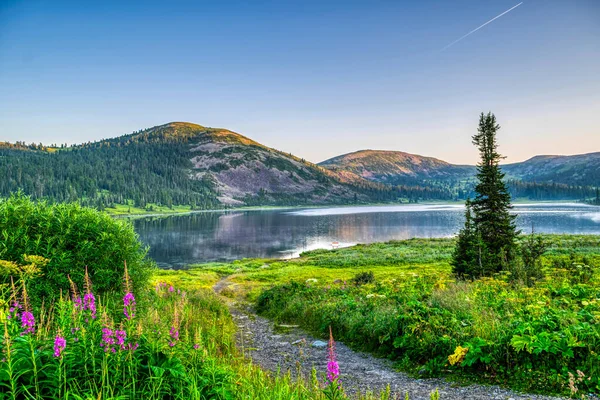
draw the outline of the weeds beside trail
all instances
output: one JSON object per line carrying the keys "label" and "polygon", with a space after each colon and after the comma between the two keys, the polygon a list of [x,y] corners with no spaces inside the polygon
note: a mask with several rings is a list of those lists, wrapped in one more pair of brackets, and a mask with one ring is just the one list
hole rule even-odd
{"label": "weeds beside trail", "polygon": [[[186,399],[333,400],[347,398],[334,381],[329,381],[315,370],[308,379],[293,379],[289,372],[268,373],[252,363],[235,346],[236,327],[226,305],[209,289],[183,289],[160,281],[148,295],[151,305],[147,310],[138,309],[129,278],[126,273],[122,302],[114,303],[95,296],[91,278],[86,273],[84,289],[80,291],[72,282],[71,292],[62,295],[52,307],[34,309],[29,301],[26,280],[28,274],[42,275],[43,269],[36,266],[17,267],[14,263],[1,262],[0,272],[21,276],[12,285],[0,285],[0,321],[4,330],[0,348],[3,357],[0,361],[0,399],[11,399]],[[372,393],[356,394],[351,397],[358,400],[393,399],[392,395],[384,390],[376,398]],[[432,399],[438,398],[434,391]]]}
{"label": "weeds beside trail", "polygon": [[543,235],[550,245],[541,260],[545,277],[529,288],[516,285],[503,275],[476,282],[456,282],[451,275],[450,260],[455,241],[451,239],[418,239],[358,246],[330,251],[318,250],[304,253],[300,258],[286,261],[253,259],[196,266],[184,271],[159,271],[159,278],[185,285],[213,285],[224,275],[228,281],[219,283],[221,295],[258,305],[260,313],[278,323],[298,325],[323,340],[332,326],[334,337],[355,350],[366,351],[394,360],[397,367],[420,378],[444,377],[461,382],[496,384],[535,393],[556,394],[577,397],[598,392],[599,297],[600,236],[580,235]]}
{"label": "weeds beside trail", "polygon": [[[529,399],[544,400],[555,399],[548,396],[526,395],[494,386],[471,385],[467,386],[454,385],[441,379],[419,379],[398,371],[390,360],[375,357],[370,354],[353,350],[341,342],[336,342],[336,359],[339,365],[340,380],[349,398],[355,398],[360,393],[383,393],[383,397],[376,396],[377,399],[404,399],[407,394],[410,400],[424,400],[435,399],[438,394],[441,400],[461,400],[465,399],[480,400],[525,400]],[[328,347],[313,347],[314,340],[325,338],[316,338],[297,326],[277,324],[268,319],[254,314],[249,305],[239,301],[229,301],[234,321],[238,328],[238,346],[256,365],[275,374],[279,372],[289,373],[293,381],[300,376],[306,383],[312,380],[313,368],[321,377],[327,369],[328,359]],[[235,290],[235,283],[226,278],[215,284],[215,289],[230,296]]]}

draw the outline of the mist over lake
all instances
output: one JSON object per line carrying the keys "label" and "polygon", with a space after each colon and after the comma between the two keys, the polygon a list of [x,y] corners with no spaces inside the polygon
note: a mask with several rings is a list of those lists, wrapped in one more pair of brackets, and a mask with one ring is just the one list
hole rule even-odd
{"label": "mist over lake", "polygon": [[[463,225],[464,209],[463,205],[408,205],[262,210],[242,211],[208,212],[172,216],[135,219],[133,223],[143,242],[150,246],[150,256],[162,267],[181,267],[187,264],[217,261],[229,261],[242,258],[286,258],[298,256],[301,252],[320,248],[331,249],[333,242],[338,242],[340,246],[404,239],[446,237],[455,235]],[[530,232],[533,226],[537,233],[600,234],[600,207],[573,203],[515,204],[518,228],[525,232]]]}

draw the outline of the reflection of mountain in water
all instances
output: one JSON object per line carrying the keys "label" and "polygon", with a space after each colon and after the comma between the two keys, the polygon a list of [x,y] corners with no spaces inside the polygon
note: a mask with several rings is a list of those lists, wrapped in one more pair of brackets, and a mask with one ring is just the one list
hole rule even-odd
{"label": "reflection of mountain in water", "polygon": [[[263,257],[267,258],[293,256],[302,251],[318,248],[330,248],[332,242],[337,241],[343,246],[358,243],[366,243],[416,237],[444,237],[454,235],[460,229],[463,219],[463,207],[414,205],[409,208],[392,211],[388,208],[399,206],[359,208],[357,213],[351,213],[348,208],[331,208],[316,210],[275,210],[232,212],[208,212],[162,218],[150,218],[135,220],[134,225],[143,242],[150,246],[150,255],[162,266],[181,266],[196,262],[223,261],[249,257]],[[533,223],[537,232],[558,233],[600,233],[600,222],[596,217],[600,208],[581,205],[534,204],[515,207],[520,228],[525,232],[529,232]]]}

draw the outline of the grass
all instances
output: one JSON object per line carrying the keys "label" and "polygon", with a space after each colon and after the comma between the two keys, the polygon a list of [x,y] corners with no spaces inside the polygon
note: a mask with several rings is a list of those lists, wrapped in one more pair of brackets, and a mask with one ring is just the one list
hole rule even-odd
{"label": "grass", "polygon": [[[135,311],[118,300],[123,294],[108,295],[96,300],[94,316],[88,302],[77,302],[92,289],[64,295],[52,306],[34,310],[27,306],[26,280],[0,287],[0,323],[5,330],[0,346],[0,393],[2,398],[40,398],[249,399],[330,399],[331,391],[317,371],[310,380],[292,381],[289,374],[268,374],[244,358],[235,347],[235,326],[225,304],[211,289],[221,279],[230,287],[226,295],[255,303],[260,313],[282,323],[295,323],[325,338],[330,325],[336,338],[357,349],[365,350],[396,360],[399,368],[426,376],[445,375],[465,380],[496,383],[530,391],[576,395],[600,392],[600,277],[596,266],[600,264],[600,236],[568,235],[549,235],[550,248],[543,259],[546,277],[531,288],[510,286],[503,276],[472,282],[456,282],[451,276],[449,262],[454,243],[453,239],[417,239],[308,252],[293,260],[254,259],[199,265],[180,271],[160,270],[152,277],[154,287],[139,297],[147,299]],[[25,311],[31,310],[35,319],[34,330],[28,332],[22,321]],[[361,399],[374,399],[372,395],[357,396]],[[353,279],[362,272],[360,281]]]}
{"label": "grass", "polygon": [[[215,280],[216,273],[211,271],[177,272],[159,272],[155,278],[157,284],[145,294],[145,307],[138,305],[129,289],[130,279],[126,274],[123,302],[115,301],[116,296],[109,295],[96,299],[93,294],[93,284],[87,274],[84,293],[79,293],[75,287],[49,307],[33,309],[26,294],[31,276],[42,274],[43,268],[13,276],[13,285],[0,285],[0,323],[4,330],[0,342],[0,398],[5,399],[118,399],[240,399],[318,400],[347,398],[334,385],[324,379],[325,371],[313,371],[311,378],[292,380],[289,372],[273,374],[265,372],[244,357],[235,346],[235,325],[224,302],[208,288]],[[358,400],[392,399],[389,390],[375,397],[373,393],[359,394],[354,397]],[[203,279],[202,285],[194,284],[190,277]],[[162,278],[178,282],[180,287],[164,282]],[[432,393],[432,399],[438,399],[437,393]],[[215,269],[224,268],[214,264]]]}
{"label": "grass", "polygon": [[[419,239],[357,246],[329,251],[319,250],[308,252],[294,260],[242,260],[227,264],[199,265],[181,273],[190,285],[212,285],[218,279],[227,277],[230,295],[255,303],[262,314],[282,323],[295,323],[325,338],[331,325],[335,336],[356,349],[369,351],[394,359],[402,369],[428,376],[444,375],[466,380],[495,383],[533,392],[575,394],[600,393],[600,236],[576,235],[545,235],[550,246],[542,261],[546,277],[529,288],[509,284],[506,275],[474,282],[456,282],[451,275],[450,259],[454,243],[453,239]],[[374,283],[354,285],[352,280],[358,273],[373,271]]]}
{"label": "grass", "polygon": [[170,207],[154,204],[148,204],[149,208],[136,207],[132,204],[115,204],[115,206],[105,208],[105,212],[111,215],[117,216],[136,215],[165,214],[189,213],[194,210],[189,206],[177,205]]}

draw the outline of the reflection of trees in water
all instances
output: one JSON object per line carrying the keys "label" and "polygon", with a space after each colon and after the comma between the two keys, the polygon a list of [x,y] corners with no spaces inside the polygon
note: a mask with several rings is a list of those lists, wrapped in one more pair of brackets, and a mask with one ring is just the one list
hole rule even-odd
{"label": "reflection of trees in water", "polygon": [[[443,237],[455,234],[463,222],[461,209],[451,209],[393,213],[389,212],[311,216],[292,214],[281,211],[209,212],[163,218],[147,218],[134,221],[134,225],[142,240],[151,247],[150,256],[163,265],[172,265],[221,260],[231,260],[246,257],[281,257],[314,248],[329,248],[332,241],[339,241],[342,245],[383,241],[416,237]],[[519,227],[527,233],[533,223],[537,232],[600,233],[600,225],[589,218],[574,218],[576,210],[569,214],[558,208],[556,213],[546,213],[526,212],[537,208],[529,205],[526,210],[517,206]]]}

